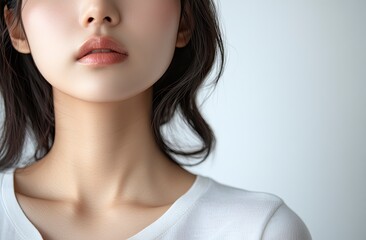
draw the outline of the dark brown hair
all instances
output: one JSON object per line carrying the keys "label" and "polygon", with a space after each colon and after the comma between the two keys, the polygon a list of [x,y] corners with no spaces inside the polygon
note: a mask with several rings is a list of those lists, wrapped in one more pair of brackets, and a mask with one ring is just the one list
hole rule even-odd
{"label": "dark brown hair", "polygon": [[[222,75],[225,59],[223,42],[215,6],[212,0],[181,0],[182,11],[181,20],[185,20],[192,31],[192,36],[186,47],[176,48],[172,62],[165,73],[153,86],[153,106],[151,122],[156,142],[167,157],[177,164],[187,166],[197,165],[204,162],[215,146],[215,137],[212,130],[201,114],[197,104],[197,93],[216,63],[218,64],[216,73],[213,78],[214,87]],[[42,159],[51,149],[55,135],[55,124],[53,102],[52,86],[46,81],[38,70],[30,54],[25,55],[18,52],[13,48],[5,22],[3,10],[6,4],[13,9],[18,22],[22,27],[21,12],[22,0],[0,0],[0,90],[3,98],[5,116],[2,131],[0,146],[0,171],[15,167],[21,159],[27,131],[31,130],[36,146],[33,157],[35,161]],[[188,151],[178,147],[174,148],[164,136],[162,129],[164,125],[170,123],[176,114],[180,114],[183,121],[198,138],[202,144],[198,149]],[[173,155],[191,158],[202,159],[198,163],[192,164],[179,163]]]}

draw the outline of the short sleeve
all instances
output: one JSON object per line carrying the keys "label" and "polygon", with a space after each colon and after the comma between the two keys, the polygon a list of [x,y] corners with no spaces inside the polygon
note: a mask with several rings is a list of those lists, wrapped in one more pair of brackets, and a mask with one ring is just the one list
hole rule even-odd
{"label": "short sleeve", "polygon": [[296,213],[291,210],[284,202],[276,211],[273,215],[268,222],[263,234],[262,240],[310,240],[312,239],[309,231],[304,223]]}

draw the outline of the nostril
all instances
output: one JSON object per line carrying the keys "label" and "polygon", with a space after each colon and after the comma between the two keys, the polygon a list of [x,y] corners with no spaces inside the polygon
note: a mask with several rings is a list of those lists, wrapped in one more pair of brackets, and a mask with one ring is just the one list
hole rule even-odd
{"label": "nostril", "polygon": [[[105,21],[112,22],[112,18],[108,16],[103,19],[107,20]],[[94,20],[94,18],[93,17],[89,17],[87,21],[89,23],[93,22]]]}

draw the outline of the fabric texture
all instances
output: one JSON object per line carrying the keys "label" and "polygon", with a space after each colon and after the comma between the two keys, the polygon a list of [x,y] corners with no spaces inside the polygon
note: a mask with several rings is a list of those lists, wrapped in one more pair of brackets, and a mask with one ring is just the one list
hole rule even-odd
{"label": "fabric texture", "polygon": [[[268,193],[249,191],[225,185],[205,176],[197,175],[195,182],[186,193],[179,198],[161,217],[141,231],[128,239],[131,240],[147,240],[151,239],[162,240],[278,240],[312,240],[311,236],[304,222],[278,196]],[[14,169],[0,173],[0,240],[42,240],[42,236],[29,220],[19,204],[14,193]]]}

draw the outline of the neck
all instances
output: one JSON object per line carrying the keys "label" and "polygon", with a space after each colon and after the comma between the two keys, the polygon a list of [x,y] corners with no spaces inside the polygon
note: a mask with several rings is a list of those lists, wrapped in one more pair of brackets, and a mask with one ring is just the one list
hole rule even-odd
{"label": "neck", "polygon": [[150,124],[151,114],[152,90],[149,90],[123,102],[99,103],[82,101],[54,90],[55,126],[55,140],[51,150],[39,163],[44,174],[40,175],[46,176],[53,181],[52,185],[58,187],[47,194],[57,199],[67,199],[73,202],[81,203],[92,208],[100,208],[119,202],[153,201],[159,197],[160,192],[154,186],[166,185],[166,181],[177,178],[176,174],[188,174],[168,159],[160,150],[156,144]]}

